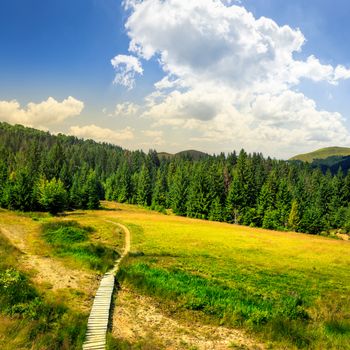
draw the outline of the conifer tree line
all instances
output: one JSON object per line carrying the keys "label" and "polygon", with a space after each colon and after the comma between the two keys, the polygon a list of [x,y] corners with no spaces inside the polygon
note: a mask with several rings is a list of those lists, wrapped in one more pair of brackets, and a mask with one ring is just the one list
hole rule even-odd
{"label": "conifer tree line", "polygon": [[341,229],[350,233],[350,174],[343,174],[340,168],[336,174],[324,173],[306,163],[282,161],[265,158],[259,153],[247,154],[243,149],[238,153],[223,154],[204,157],[195,161],[189,156],[167,158],[158,156],[157,151],[151,150],[147,154],[141,151],[128,151],[113,145],[80,140],[75,137],[60,134],[55,136],[48,133],[17,125],[13,126],[6,123],[0,123],[0,207],[24,211],[45,210],[56,213],[66,209],[95,209],[99,207],[99,200],[104,199],[146,206],[164,213],[168,208],[178,215],[280,230],[291,230],[315,234],[332,229]]}

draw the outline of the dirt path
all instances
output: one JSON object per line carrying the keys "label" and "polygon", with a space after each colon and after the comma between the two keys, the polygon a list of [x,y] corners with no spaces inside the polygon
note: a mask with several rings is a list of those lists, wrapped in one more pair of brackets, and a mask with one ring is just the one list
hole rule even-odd
{"label": "dirt path", "polygon": [[68,268],[60,261],[52,258],[48,256],[35,254],[32,241],[33,237],[27,233],[23,227],[14,225],[9,227],[0,227],[1,233],[16,247],[23,253],[19,262],[24,269],[28,271],[34,272],[33,281],[40,284],[44,284],[49,288],[53,290],[70,288],[77,289],[81,289],[84,285],[84,289],[91,290],[96,284],[96,278],[92,275],[80,270],[72,269]]}
{"label": "dirt path", "polygon": [[131,344],[141,344],[147,349],[180,350],[196,349],[197,350],[215,350],[238,349],[245,350],[249,349],[260,350],[265,349],[263,345],[258,343],[251,339],[248,335],[241,331],[222,327],[211,326],[199,324],[190,320],[187,322],[177,320],[163,314],[157,304],[152,298],[142,295],[124,286],[118,293],[113,321],[113,326],[112,333],[115,338],[120,339]]}
{"label": "dirt path", "polygon": [[130,252],[131,240],[131,235],[129,230],[125,225],[109,220],[105,220],[105,221],[113,224],[120,227],[124,231],[125,235],[125,244],[123,252],[120,257],[116,262],[113,268],[108,272],[114,274],[118,271],[120,264],[125,256]]}

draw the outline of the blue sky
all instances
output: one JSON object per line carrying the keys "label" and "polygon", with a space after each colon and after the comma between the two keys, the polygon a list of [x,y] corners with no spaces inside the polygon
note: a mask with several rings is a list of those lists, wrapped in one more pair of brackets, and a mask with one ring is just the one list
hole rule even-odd
{"label": "blue sky", "polygon": [[[250,151],[261,151],[269,155],[285,158],[295,153],[335,144],[350,146],[350,126],[349,77],[350,57],[347,42],[350,32],[350,24],[347,17],[350,10],[350,3],[344,0],[327,1],[323,0],[244,0],[230,4],[226,2],[218,4],[220,0],[191,1],[191,7],[178,0],[146,0],[134,3],[127,11],[119,1],[105,0],[44,1],[40,0],[2,0],[0,15],[0,119],[13,123],[17,122],[55,132],[62,131],[82,137],[110,141],[131,149],[152,148],[173,152],[188,148],[194,148],[213,153],[225,152],[243,147]],[[266,79],[266,59],[279,54],[278,45],[291,45],[291,35],[301,41],[297,27],[305,38],[301,51],[291,48],[293,60],[286,66],[270,61],[276,72]],[[259,52],[261,43],[271,42],[276,49],[256,64],[241,67],[242,74],[233,66],[256,58],[243,56],[243,52],[251,41],[249,30],[254,31],[254,44]],[[132,86],[113,83],[117,73],[125,76],[125,62],[121,55],[135,58],[142,68],[142,75],[132,70]],[[216,6],[219,15],[231,26],[225,35],[225,43],[216,30],[217,24],[211,16],[211,6]],[[276,22],[275,33],[261,33],[258,20],[262,15]],[[275,42],[275,35],[284,25],[288,25],[293,32]],[[231,5],[240,6],[244,11],[245,21],[236,20]],[[178,83],[164,88],[153,85],[165,77]],[[183,24],[169,26],[168,15],[177,22],[177,13],[182,13]],[[240,36],[242,41],[247,40],[243,46],[236,45],[232,39],[236,35]],[[133,38],[141,50],[127,50]],[[285,69],[291,70],[290,76],[282,79],[279,73]],[[338,65],[345,69],[340,78],[335,72]],[[197,28],[204,24],[205,31],[199,36]],[[216,92],[213,86],[219,86],[227,95]],[[303,104],[303,109],[294,110],[293,104]],[[110,61],[115,57],[119,57],[114,68]],[[145,54],[147,48],[152,48],[150,55]],[[260,85],[255,86],[254,73]],[[253,20],[247,16],[250,11],[253,15]],[[182,30],[188,23],[187,33]],[[315,60],[307,61],[311,55]],[[215,66],[215,60],[222,62]]]}

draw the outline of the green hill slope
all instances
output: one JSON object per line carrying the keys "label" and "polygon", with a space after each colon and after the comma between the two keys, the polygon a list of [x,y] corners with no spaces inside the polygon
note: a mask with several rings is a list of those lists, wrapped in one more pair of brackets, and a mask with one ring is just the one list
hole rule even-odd
{"label": "green hill slope", "polygon": [[161,158],[172,159],[170,158],[176,157],[187,158],[191,160],[198,160],[200,159],[208,156],[209,155],[205,153],[200,151],[194,150],[184,150],[186,151],[182,151],[175,154],[171,154],[166,152],[159,152],[158,155]]}
{"label": "green hill slope", "polygon": [[306,162],[311,162],[316,159],[325,159],[329,157],[336,156],[349,156],[350,154],[350,148],[346,147],[338,147],[334,146],[336,147],[329,147],[320,149],[309,153],[301,154],[295,156],[289,159],[292,160],[298,160]]}

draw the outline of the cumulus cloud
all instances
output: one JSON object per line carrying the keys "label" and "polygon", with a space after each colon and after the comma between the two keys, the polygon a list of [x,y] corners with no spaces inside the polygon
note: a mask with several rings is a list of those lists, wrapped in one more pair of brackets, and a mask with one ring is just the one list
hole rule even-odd
{"label": "cumulus cloud", "polygon": [[127,127],[121,130],[117,131],[112,130],[107,128],[103,128],[95,125],[94,123],[90,125],[82,126],[72,126],[69,130],[69,134],[76,136],[80,138],[88,139],[92,139],[96,141],[112,143],[113,144],[118,144],[124,141],[128,140],[132,140],[134,137],[133,128]]}
{"label": "cumulus cloud", "polygon": [[116,74],[114,81],[115,84],[119,84],[124,86],[128,88],[129,90],[132,89],[135,83],[135,75],[138,74],[143,75],[143,69],[141,64],[137,57],[130,55],[117,55],[110,61],[115,70]]}
{"label": "cumulus cloud", "polygon": [[84,107],[84,103],[70,96],[61,102],[60,102],[51,97],[40,103],[30,103],[24,108],[21,107],[18,101],[14,100],[10,101],[0,101],[0,118],[2,121],[6,121],[13,124],[17,123],[33,127],[45,128],[48,126],[60,123],[69,118],[80,115]]}
{"label": "cumulus cloud", "polygon": [[137,64],[141,67],[140,60],[156,59],[164,72],[164,77],[155,84],[155,91],[146,97],[143,115],[154,120],[154,125],[168,125],[178,128],[193,129],[202,134],[197,140],[232,143],[234,147],[245,147],[251,150],[259,150],[260,144],[267,148],[267,152],[282,155],[284,144],[293,150],[325,145],[336,138],[337,142],[350,143],[349,133],[340,114],[321,110],[314,101],[296,90],[301,79],[309,79],[315,82],[325,81],[336,85],[341,79],[350,79],[350,70],[344,66],[325,64],[313,54],[304,60],[294,58],[296,53],[301,51],[306,39],[300,30],[287,25],[281,26],[267,17],[256,18],[242,6],[234,5],[232,1],[209,0],[130,0],[125,2],[129,14],[125,26],[130,39],[129,52],[138,57]]}
{"label": "cumulus cloud", "polygon": [[123,102],[125,103],[120,103],[116,105],[114,115],[118,117],[129,117],[136,116],[137,113],[139,109],[139,106],[133,103],[129,102]]}

